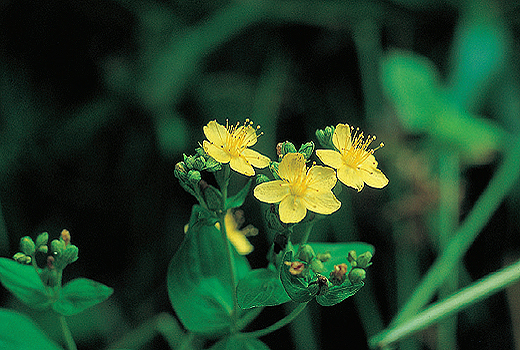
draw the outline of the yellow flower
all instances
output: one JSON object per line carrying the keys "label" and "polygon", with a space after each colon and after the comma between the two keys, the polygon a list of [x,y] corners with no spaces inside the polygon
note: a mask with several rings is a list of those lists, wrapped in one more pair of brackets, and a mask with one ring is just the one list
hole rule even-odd
{"label": "yellow flower", "polygon": [[248,119],[243,126],[238,124],[229,126],[227,121],[225,126],[218,124],[215,120],[210,122],[202,128],[207,139],[203,141],[203,148],[206,153],[220,163],[229,163],[231,169],[247,176],[253,176],[255,173],[253,166],[259,168],[264,168],[268,166],[270,162],[269,158],[255,151],[248,148],[257,142],[257,129],[253,128],[252,123]]}
{"label": "yellow flower", "polygon": [[337,169],[337,177],[343,184],[361,191],[365,184],[371,187],[378,188],[384,188],[389,182],[387,178],[377,167],[378,163],[372,154],[378,149],[384,146],[383,142],[375,149],[368,149],[369,145],[375,140],[375,136],[365,138],[362,131],[361,133],[357,128],[352,135],[353,128],[346,124],[338,124],[335,129],[332,139],[333,143],[337,150],[327,150],[323,149],[315,151],[317,155],[324,164]]}
{"label": "yellow flower", "polygon": [[301,221],[305,217],[307,210],[322,214],[330,214],[336,211],[340,208],[341,204],[331,191],[337,181],[334,169],[321,166],[313,166],[308,170],[305,164],[305,158],[303,154],[297,153],[288,153],[282,159],[278,168],[278,174],[281,179],[262,183],[256,186],[254,190],[254,196],[262,202],[271,203],[279,203],[279,210],[280,220],[285,223],[296,223]]}

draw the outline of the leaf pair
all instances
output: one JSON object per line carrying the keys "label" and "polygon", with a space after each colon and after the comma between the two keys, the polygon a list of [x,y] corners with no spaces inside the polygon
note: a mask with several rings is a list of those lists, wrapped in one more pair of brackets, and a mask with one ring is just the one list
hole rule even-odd
{"label": "leaf pair", "polygon": [[[231,279],[227,251],[221,233],[215,226],[216,220],[210,213],[196,204],[193,208],[186,237],[171,261],[168,270],[167,281],[168,291],[171,303],[177,315],[183,324],[189,331],[214,335],[225,333],[229,330],[232,324],[233,300],[233,290],[237,287],[231,284]],[[244,277],[250,270],[247,260],[232,250],[237,279]],[[245,316],[247,312],[239,309],[238,318]]]}
{"label": "leaf pair", "polygon": [[80,312],[105,300],[113,293],[113,289],[93,280],[82,278],[75,279],[66,284],[56,297],[53,289],[45,287],[34,267],[27,265],[22,265],[10,259],[4,258],[0,258],[0,280],[5,287],[24,303],[33,308],[43,309],[51,306],[53,310],[64,316],[69,316]]}

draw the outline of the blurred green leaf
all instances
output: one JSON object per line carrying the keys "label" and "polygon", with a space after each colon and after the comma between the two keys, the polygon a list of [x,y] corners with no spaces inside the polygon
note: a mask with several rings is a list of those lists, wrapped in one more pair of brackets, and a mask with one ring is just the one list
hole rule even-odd
{"label": "blurred green leaf", "polygon": [[272,306],[282,304],[291,300],[281,283],[279,274],[274,268],[262,268],[251,271],[243,278],[239,282],[237,288],[237,297],[240,308],[246,309],[255,307]]}
{"label": "blurred green leaf", "polygon": [[234,195],[226,199],[225,204],[225,210],[235,208],[242,206],[249,192],[249,191],[253,178],[250,178],[244,187],[238,192]]}
{"label": "blurred green leaf", "polygon": [[5,287],[19,299],[26,304],[35,308],[45,308],[51,303],[50,298],[38,274],[33,266],[20,264],[8,258],[0,258],[0,280]]}
{"label": "blurred green leaf", "polygon": [[0,309],[0,349],[27,349],[50,350],[62,350],[62,348],[52,341],[27,317],[18,313],[4,309]]}
{"label": "blurred green leaf", "polygon": [[104,285],[101,283],[85,278],[79,278],[71,281],[64,286],[63,287],[59,299],[53,305],[53,309],[60,314],[66,316],[73,315],[104,301],[113,293],[113,289]]}
{"label": "blurred green leaf", "polygon": [[[233,289],[237,286],[231,286],[226,250],[220,232],[214,225],[215,221],[210,218],[208,213],[199,206],[194,206],[186,236],[170,263],[168,270],[167,283],[170,300],[177,315],[184,325],[189,331],[210,334],[225,333],[231,324],[233,307]],[[249,264],[245,258],[233,250],[237,280],[244,277],[250,270]],[[237,316],[242,317],[247,313],[240,309]]]}
{"label": "blurred green leaf", "polygon": [[500,148],[504,132],[492,122],[472,115],[455,104],[450,102],[441,89],[441,85],[436,71],[431,62],[425,58],[412,53],[401,51],[392,51],[384,60],[382,66],[382,82],[387,95],[393,103],[402,122],[411,132],[420,133],[424,132],[429,134],[441,144],[452,147],[459,150],[468,158],[473,161],[487,160],[488,156]]}
{"label": "blurred green leaf", "polygon": [[240,334],[236,334],[229,337],[223,339],[210,348],[212,350],[267,350],[270,348],[258,339],[252,337],[248,337]]}

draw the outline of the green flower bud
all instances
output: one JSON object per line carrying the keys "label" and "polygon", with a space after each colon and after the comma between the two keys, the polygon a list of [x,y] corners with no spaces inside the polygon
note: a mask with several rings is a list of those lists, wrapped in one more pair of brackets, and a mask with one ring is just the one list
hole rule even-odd
{"label": "green flower bud", "polygon": [[187,168],[187,170],[192,170],[194,168],[195,158],[196,157],[189,155],[191,156],[185,156],[187,155],[183,154],[184,162]]}
{"label": "green flower bud", "polygon": [[209,185],[204,181],[200,181],[203,192],[205,201],[209,209],[215,211],[219,211],[223,210],[224,206],[224,200],[221,193],[218,189],[213,186]]}
{"label": "green flower bud", "polygon": [[316,273],[323,273],[327,270],[326,269],[324,265],[323,262],[318,259],[312,259],[311,263],[310,264],[310,268]]}
{"label": "green flower bud", "polygon": [[300,250],[299,251],[298,259],[299,259],[308,263],[309,263],[314,259],[316,255],[315,255],[314,251],[310,245],[304,244],[306,245],[301,246]]}
{"label": "green flower bud", "polygon": [[277,155],[278,155],[280,159],[288,153],[297,153],[297,151],[293,143],[289,142],[290,141],[286,141],[282,143],[279,143],[277,146]]}
{"label": "green flower bud", "polygon": [[204,157],[203,156],[199,156],[194,159],[193,166],[194,169],[200,171],[204,170],[206,166],[206,161]]}
{"label": "green flower bud", "polygon": [[38,247],[37,251],[42,253],[47,254],[48,252],[48,247],[47,245],[43,245],[39,247]]}
{"label": "green flower bud", "polygon": [[320,129],[316,130],[316,136],[320,145],[325,148],[334,149],[334,146],[332,141],[332,137],[334,133],[335,129],[333,126],[329,126],[322,130]]}
{"label": "green flower bud", "polygon": [[357,259],[357,267],[364,268],[366,268],[371,265],[371,261],[372,255],[371,253],[367,251],[359,256]]}
{"label": "green flower bud", "polygon": [[24,254],[25,253],[18,252],[13,256],[13,260],[17,261],[18,263],[25,264],[30,264],[32,260],[32,258],[31,257]]}
{"label": "green flower bud", "polygon": [[48,244],[48,240],[49,236],[47,232],[42,232],[36,239],[36,247],[39,251],[41,246],[45,246]]}
{"label": "green flower bud", "polygon": [[365,279],[366,275],[366,273],[364,269],[360,268],[354,268],[349,272],[348,277],[349,279],[352,284],[358,284],[363,280]]}
{"label": "green flower bud", "polygon": [[188,171],[189,171],[185,162],[178,162],[175,166],[174,170],[174,174],[176,178],[183,182],[188,180]]}
{"label": "green flower bud", "polygon": [[307,160],[311,157],[314,151],[315,147],[314,143],[311,141],[302,145],[298,151],[298,153],[300,153],[304,155]]}
{"label": "green flower bud", "polygon": [[36,248],[35,244],[31,237],[27,236],[25,236],[21,238],[20,243],[20,250],[27,255],[31,256],[35,254]]}
{"label": "green flower bud", "polygon": [[255,180],[257,185],[262,183],[270,181],[270,180],[266,175],[262,174],[257,174]]}
{"label": "green flower bud", "polygon": [[59,256],[60,256],[65,248],[65,244],[63,241],[56,239],[55,239],[51,241],[51,250],[52,254]]}
{"label": "green flower bud", "polygon": [[221,167],[221,163],[217,162],[214,158],[208,156],[207,160],[206,158],[205,169],[203,169],[209,172],[215,172],[221,170],[222,166]]}
{"label": "green flower bud", "polygon": [[67,247],[62,253],[61,258],[63,262],[64,265],[66,265],[76,261],[78,258],[78,250],[77,246],[71,244],[67,246]]}
{"label": "green flower bud", "polygon": [[201,175],[199,171],[193,170],[189,170],[188,175],[188,182],[193,186],[197,186],[199,182],[201,179]]}
{"label": "green flower bud", "polygon": [[317,254],[316,258],[323,262],[328,262],[326,261],[330,260],[331,256],[330,252],[325,252],[327,253],[321,253]]}
{"label": "green flower bud", "polygon": [[357,261],[356,263],[357,257],[356,251],[352,250],[348,252],[348,254],[347,258],[349,262],[350,262],[353,267],[356,267],[357,265]]}

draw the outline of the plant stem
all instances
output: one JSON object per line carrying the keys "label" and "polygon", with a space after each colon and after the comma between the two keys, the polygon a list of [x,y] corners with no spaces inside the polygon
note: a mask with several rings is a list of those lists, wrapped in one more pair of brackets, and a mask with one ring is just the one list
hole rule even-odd
{"label": "plant stem", "polygon": [[505,288],[520,279],[520,260],[513,264],[496,272],[491,274],[468,287],[461,290],[450,297],[431,306],[414,317],[396,326],[381,333],[369,341],[372,348],[384,348],[404,338],[417,331],[425,328],[442,318],[449,316],[470,305],[480,300]]}
{"label": "plant stem", "polygon": [[258,338],[268,334],[281,328],[293,321],[305,308],[309,302],[300,303],[291,313],[272,325],[266,328],[252,332],[242,333],[248,336]]}
{"label": "plant stem", "polygon": [[395,326],[416,314],[432,297],[436,292],[447,276],[451,273],[479,233],[488,221],[517,180],[520,174],[520,138],[505,155],[504,160],[500,167],[484,192],[478,200],[474,207],[442,253],[429,270],[417,288],[412,296],[391,323],[391,326]]}
{"label": "plant stem", "polygon": [[59,319],[65,343],[67,347],[67,349],[72,350],[77,350],[77,348],[66,320],[64,315],[59,315]]}

